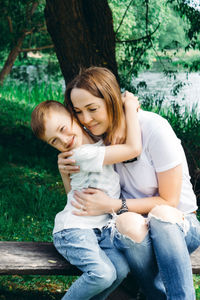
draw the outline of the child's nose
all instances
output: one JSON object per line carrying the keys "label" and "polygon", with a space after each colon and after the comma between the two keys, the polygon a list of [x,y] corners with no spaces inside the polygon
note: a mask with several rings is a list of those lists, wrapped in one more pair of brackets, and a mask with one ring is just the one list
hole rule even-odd
{"label": "child's nose", "polygon": [[70,139],[72,138],[68,137],[64,137],[63,140],[63,144],[65,148],[67,148],[70,142]]}

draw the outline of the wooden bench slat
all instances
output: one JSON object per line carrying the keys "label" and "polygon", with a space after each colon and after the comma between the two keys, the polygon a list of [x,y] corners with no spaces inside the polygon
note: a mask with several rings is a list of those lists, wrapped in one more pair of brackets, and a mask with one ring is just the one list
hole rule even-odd
{"label": "wooden bench slat", "polygon": [[[10,274],[15,275],[21,275],[25,274],[34,275],[80,275],[81,273],[77,268],[69,263],[57,252],[52,243],[40,242],[6,242],[2,241],[0,244],[0,251],[1,255],[0,264],[0,275],[6,275]],[[200,246],[191,256],[192,268],[194,274],[200,274]]]}
{"label": "wooden bench slat", "polygon": [[0,275],[6,275],[10,274],[15,275],[29,274],[36,275],[53,275],[51,274],[60,275],[78,275],[82,273],[74,266],[69,263],[59,254],[55,248],[52,243],[42,242],[6,242],[2,241],[4,242],[0,242],[0,251],[1,255],[0,264]]}

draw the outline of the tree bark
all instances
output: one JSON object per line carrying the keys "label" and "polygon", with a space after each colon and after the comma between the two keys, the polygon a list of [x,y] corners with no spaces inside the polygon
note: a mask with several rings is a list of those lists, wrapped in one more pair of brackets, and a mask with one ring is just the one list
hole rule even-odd
{"label": "tree bark", "polygon": [[26,35],[24,32],[18,39],[18,40],[15,46],[11,51],[8,56],[8,57],[3,67],[3,68],[0,73],[0,84],[3,85],[3,82],[6,76],[10,73],[14,63],[19,53],[23,42]]}
{"label": "tree bark", "polygon": [[113,28],[112,14],[107,2],[107,0],[46,0],[45,15],[48,32],[50,33],[60,65],[66,84],[79,72],[80,68],[84,68],[92,66],[104,66],[108,68],[118,77],[117,70],[117,66],[115,56],[115,36]]}

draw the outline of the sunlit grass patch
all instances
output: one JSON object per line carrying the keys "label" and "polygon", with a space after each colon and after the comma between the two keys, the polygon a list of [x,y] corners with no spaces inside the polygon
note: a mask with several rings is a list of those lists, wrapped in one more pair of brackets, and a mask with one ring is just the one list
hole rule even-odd
{"label": "sunlit grass patch", "polygon": [[16,275],[12,276],[0,276],[0,300],[15,300],[45,299],[60,299],[70,286],[73,281],[78,277],[74,276],[37,276],[25,275],[23,276]]}
{"label": "sunlit grass patch", "polygon": [[193,277],[194,281],[194,285],[196,293],[196,300],[200,300],[200,275],[194,275]]}
{"label": "sunlit grass patch", "polygon": [[61,83],[56,83],[52,81],[37,83],[29,84],[25,82],[21,82],[19,81],[17,82],[8,78],[4,81],[4,85],[0,87],[0,99],[2,99],[20,102],[30,106],[32,109],[34,105],[35,105],[43,101],[48,100],[56,100],[62,102],[63,102],[64,96],[64,92],[63,87]]}

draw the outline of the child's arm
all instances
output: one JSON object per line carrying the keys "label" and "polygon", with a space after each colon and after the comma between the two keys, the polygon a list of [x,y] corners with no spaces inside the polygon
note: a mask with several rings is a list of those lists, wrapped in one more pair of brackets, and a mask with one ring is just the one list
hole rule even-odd
{"label": "child's arm", "polygon": [[[71,183],[70,185],[71,180],[70,178],[70,174],[67,168],[67,164],[63,164],[63,160],[67,158],[69,159],[69,157],[73,154],[70,152],[62,152],[58,154],[58,167],[60,175],[61,175],[62,181],[63,182],[66,193],[67,195],[71,189]],[[72,161],[71,163],[73,163]],[[70,160],[69,161],[70,163]]]}
{"label": "child's arm", "polygon": [[117,163],[137,157],[141,153],[142,149],[142,145],[141,132],[139,123],[137,115],[137,111],[139,106],[138,101],[136,97],[134,97],[132,93],[126,92],[124,104],[125,108],[125,115],[126,119],[127,133],[125,144],[106,146],[105,153],[104,161],[103,163],[104,165]]}
{"label": "child's arm", "polygon": [[66,194],[68,194],[70,192],[71,188],[70,181],[70,177],[67,175],[63,175],[65,174],[60,173],[62,179]]}

